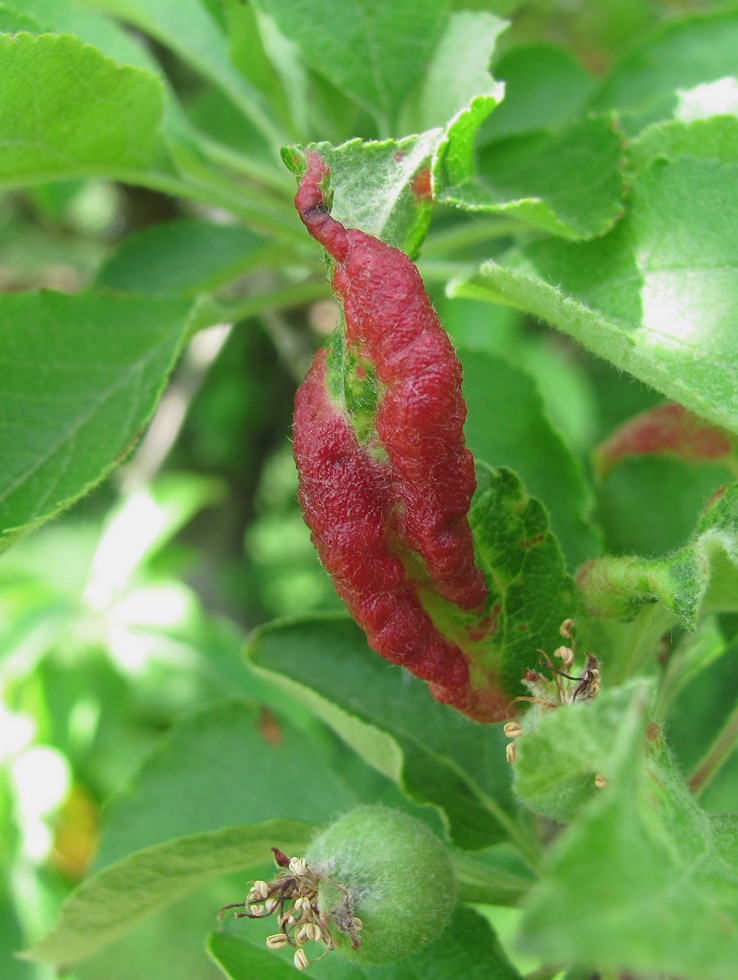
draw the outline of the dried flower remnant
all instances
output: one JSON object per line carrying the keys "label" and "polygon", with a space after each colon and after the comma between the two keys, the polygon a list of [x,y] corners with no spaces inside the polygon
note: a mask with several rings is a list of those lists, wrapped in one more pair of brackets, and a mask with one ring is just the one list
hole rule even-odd
{"label": "dried flower remnant", "polygon": [[295,966],[302,969],[334,950],[336,955],[364,963],[386,963],[405,958],[437,939],[448,924],[456,899],[456,881],[450,855],[441,840],[422,822],[403,812],[379,805],[362,805],[342,815],[314,838],[305,857],[290,857],[273,847],[278,870],[273,880],[253,882],[245,901],[224,906],[219,916],[233,908],[236,918],[276,918],[277,928],[265,941],[269,950],[292,949]]}
{"label": "dried flower remnant", "polygon": [[345,895],[344,914],[341,923],[333,924],[348,936],[354,949],[360,946],[361,920],[354,916],[351,897],[343,886],[311,870],[304,858],[294,857],[290,858],[277,848],[272,848],[277,866],[281,869],[272,881],[254,880],[245,902],[227,904],[220,910],[219,919],[229,909],[244,909],[234,913],[236,918],[265,918],[276,914],[279,931],[267,937],[266,946],[274,951],[291,945],[295,950],[293,962],[296,968],[302,970],[307,968],[309,961],[303,947],[310,942],[318,943],[324,946],[318,960],[336,947],[329,924],[319,910],[318,903],[320,882],[327,882]]}
{"label": "dried flower remnant", "polygon": [[[553,656],[561,661],[562,668],[556,667],[545,651],[541,650],[542,663],[550,672],[550,678],[530,668],[524,673],[523,682],[530,692],[530,696],[517,697],[514,701],[531,703],[541,712],[554,710],[563,706],[595,699],[600,691],[601,677],[599,662],[590,652],[586,653],[584,666],[579,674],[571,673],[576,657],[573,620],[568,619],[561,623],[559,630],[562,637],[569,641],[569,645],[563,645],[554,650]],[[503,728],[504,735],[512,740],[523,735],[523,728],[517,721],[508,721]],[[506,760],[512,764],[517,758],[516,746],[511,742],[506,748]],[[598,776],[594,784],[599,788],[605,786],[604,777]]]}

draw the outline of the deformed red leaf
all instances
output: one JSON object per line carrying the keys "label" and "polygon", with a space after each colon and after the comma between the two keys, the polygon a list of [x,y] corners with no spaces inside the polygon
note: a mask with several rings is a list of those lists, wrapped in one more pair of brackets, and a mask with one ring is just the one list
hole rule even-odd
{"label": "deformed red leaf", "polygon": [[663,403],[636,416],[624,423],[596,448],[594,455],[595,471],[600,478],[608,473],[627,457],[651,455],[670,456],[691,463],[709,462],[722,464],[734,470],[738,469],[738,457],[735,437],[726,431],[700,418],[682,406],[674,403]]}

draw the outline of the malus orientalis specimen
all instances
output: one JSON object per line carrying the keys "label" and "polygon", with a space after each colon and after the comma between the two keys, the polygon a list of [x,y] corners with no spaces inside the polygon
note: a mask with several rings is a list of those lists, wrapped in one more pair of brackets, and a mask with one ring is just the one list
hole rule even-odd
{"label": "malus orientalis specimen", "polygon": [[[484,631],[486,589],[483,574],[476,565],[467,514],[475,487],[474,463],[462,437],[466,411],[462,395],[460,364],[430,302],[417,269],[403,252],[357,229],[347,229],[330,215],[324,194],[330,171],[316,151],[308,150],[295,204],[303,223],[333,261],[332,288],[342,308],[343,320],[332,348],[321,349],[296,396],[293,445],[299,476],[299,501],[318,553],[339,595],[377,653],[429,682],[432,695],[479,720],[491,721],[503,718],[507,701],[492,679],[473,671],[473,647]],[[474,615],[466,645],[463,637],[446,638],[429,612],[445,602]]]}

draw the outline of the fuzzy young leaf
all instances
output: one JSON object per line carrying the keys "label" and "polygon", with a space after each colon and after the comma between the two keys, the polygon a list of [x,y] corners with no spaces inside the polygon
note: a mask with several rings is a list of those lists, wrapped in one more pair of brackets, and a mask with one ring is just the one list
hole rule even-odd
{"label": "fuzzy young leaf", "polygon": [[634,167],[627,215],[609,235],[592,242],[575,244],[545,238],[514,250],[497,262],[486,263],[478,273],[452,284],[453,294],[512,304],[552,323],[588,348],[701,416],[732,431],[738,431],[738,344],[731,311],[738,302],[738,287],[732,269],[738,258],[738,120],[722,116],[690,123],[669,123],[646,131],[633,147]]}
{"label": "fuzzy young leaf", "polygon": [[523,720],[524,733],[515,740],[517,758],[514,768],[514,792],[529,809],[548,819],[563,823],[571,821],[585,804],[598,794],[594,778],[599,774],[609,779],[612,764],[609,757],[625,715],[636,697],[648,703],[649,691],[640,681],[604,693],[591,702],[573,703],[554,710],[533,711]]}
{"label": "fuzzy young leaf", "polygon": [[523,948],[554,962],[642,975],[688,976],[697,980],[719,980],[731,974],[738,952],[738,876],[733,821],[704,813],[697,805],[655,727],[647,724],[648,688],[641,683],[601,696],[601,702],[554,711],[540,719],[538,730],[519,737],[519,780],[538,795],[552,765],[565,781],[570,773],[596,770],[608,781],[554,845],[546,861],[544,882],[531,893],[522,927]]}
{"label": "fuzzy young leaf", "polygon": [[[441,129],[401,139],[376,142],[353,140],[336,147],[326,143],[315,144],[310,148],[318,152],[330,170],[330,188],[333,199],[332,215],[347,228],[357,228],[401,249],[412,256],[419,250],[429,223],[431,214],[430,164],[441,136]],[[305,166],[305,150],[301,147],[290,147],[281,151],[285,164],[299,177]]]}
{"label": "fuzzy young leaf", "polygon": [[3,354],[3,371],[0,390],[0,532],[6,534],[27,528],[53,515],[100,481],[127,453],[152,414],[184,338],[190,305],[187,301],[113,297],[91,294],[69,295],[50,293],[7,295],[0,298],[0,332]]}
{"label": "fuzzy young leaf", "polygon": [[584,565],[578,576],[578,585],[584,605],[593,615],[626,620],[632,619],[643,606],[659,602],[688,629],[693,630],[703,609],[711,611],[737,611],[736,586],[738,579],[738,484],[732,484],[719,492],[713,499],[698,523],[691,541],[678,551],[661,559],[651,559],[634,556],[607,556]]}
{"label": "fuzzy young leaf", "polygon": [[490,596],[492,625],[480,653],[480,660],[485,669],[494,671],[502,689],[510,700],[522,692],[521,679],[526,669],[536,667],[539,649],[553,649],[560,642],[559,625],[575,612],[574,585],[567,573],[557,540],[550,530],[545,508],[538,500],[528,497],[517,475],[508,469],[491,470],[481,465],[478,469],[478,485],[469,515],[480,565],[485,574]]}

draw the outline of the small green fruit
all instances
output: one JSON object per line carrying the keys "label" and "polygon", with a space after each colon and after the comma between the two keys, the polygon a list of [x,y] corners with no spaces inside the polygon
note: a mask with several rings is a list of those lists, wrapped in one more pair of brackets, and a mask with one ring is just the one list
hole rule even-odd
{"label": "small green fruit", "polygon": [[[306,855],[307,866],[322,879],[318,891],[318,907],[327,922],[338,928],[332,929],[337,951],[368,963],[388,962],[409,955],[438,937],[448,922],[456,902],[456,884],[449,854],[442,842],[424,824],[402,812],[378,805],[358,807],[339,819],[313,841]],[[352,928],[352,917],[360,919],[360,932]]]}

